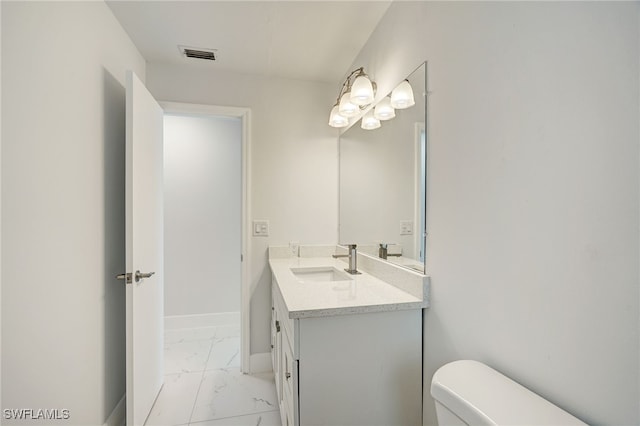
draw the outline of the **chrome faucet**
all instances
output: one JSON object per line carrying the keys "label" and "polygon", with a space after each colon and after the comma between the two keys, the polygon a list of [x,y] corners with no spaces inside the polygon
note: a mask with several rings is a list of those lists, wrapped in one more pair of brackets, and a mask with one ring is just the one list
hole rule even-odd
{"label": "chrome faucet", "polygon": [[348,254],[335,254],[331,256],[336,258],[349,257],[349,267],[344,270],[351,274],[361,274],[357,270],[357,246],[358,245],[354,244],[347,245],[349,252]]}
{"label": "chrome faucet", "polygon": [[403,255],[400,253],[388,253],[388,244],[383,243],[379,243],[379,257],[382,259],[386,259],[390,256],[393,256],[400,257]]}

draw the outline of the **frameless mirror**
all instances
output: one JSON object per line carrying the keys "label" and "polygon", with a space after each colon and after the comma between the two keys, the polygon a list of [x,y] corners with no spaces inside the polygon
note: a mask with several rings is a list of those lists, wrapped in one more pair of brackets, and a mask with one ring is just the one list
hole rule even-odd
{"label": "frameless mirror", "polygon": [[413,90],[415,105],[407,109],[395,109],[395,118],[381,122],[381,127],[374,130],[365,130],[360,127],[360,121],[354,124],[339,137],[339,239],[341,243],[357,243],[359,251],[425,273],[426,179],[426,62],[407,77]]}

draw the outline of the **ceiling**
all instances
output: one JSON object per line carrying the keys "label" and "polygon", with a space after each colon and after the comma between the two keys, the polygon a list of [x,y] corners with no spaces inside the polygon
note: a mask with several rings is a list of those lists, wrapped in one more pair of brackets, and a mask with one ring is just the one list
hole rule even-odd
{"label": "ceiling", "polygon": [[[388,8],[392,0],[376,1],[207,1],[119,1],[107,0],[107,4],[148,63],[174,63],[234,72],[334,83],[340,81]],[[184,58],[177,45],[216,50],[217,61]]]}

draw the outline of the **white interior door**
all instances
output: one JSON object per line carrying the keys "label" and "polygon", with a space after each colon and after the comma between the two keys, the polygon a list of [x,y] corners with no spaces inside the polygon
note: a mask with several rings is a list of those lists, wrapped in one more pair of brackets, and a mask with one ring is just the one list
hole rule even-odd
{"label": "white interior door", "polygon": [[129,275],[126,286],[126,371],[127,375],[126,396],[127,425],[143,425],[163,384],[163,177],[163,111],[144,85],[133,72],[128,70],[126,80],[126,266]]}

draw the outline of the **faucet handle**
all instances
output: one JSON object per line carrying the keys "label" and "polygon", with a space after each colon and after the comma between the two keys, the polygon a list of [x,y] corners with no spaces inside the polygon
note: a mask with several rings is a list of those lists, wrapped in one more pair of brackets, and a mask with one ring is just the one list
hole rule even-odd
{"label": "faucet handle", "polygon": [[352,249],[356,249],[357,245],[358,244],[348,244],[347,246],[350,250]]}

